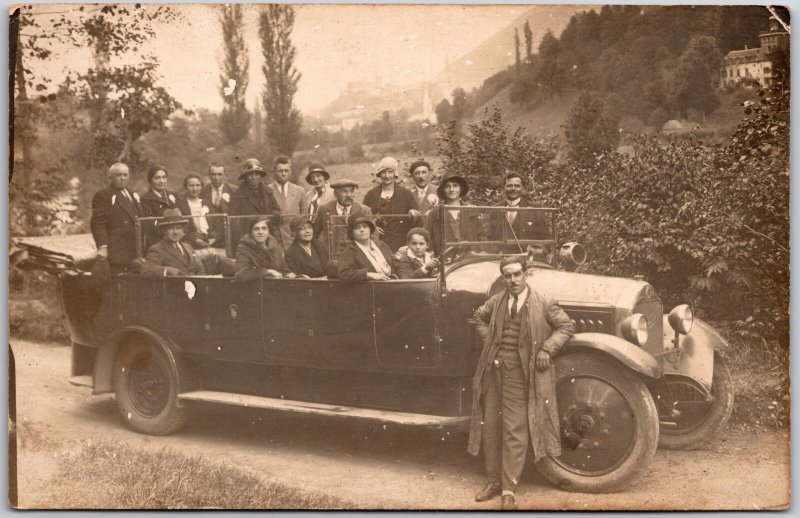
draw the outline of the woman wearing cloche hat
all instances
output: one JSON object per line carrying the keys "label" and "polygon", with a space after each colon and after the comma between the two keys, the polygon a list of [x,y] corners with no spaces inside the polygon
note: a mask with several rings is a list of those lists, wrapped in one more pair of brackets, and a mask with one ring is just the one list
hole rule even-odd
{"label": "woman wearing cloche hat", "polygon": [[407,215],[407,218],[392,217],[387,219],[383,226],[385,231],[384,240],[391,250],[395,251],[405,244],[405,237],[409,229],[415,226],[421,214],[413,194],[406,188],[396,184],[398,161],[392,157],[385,157],[379,163],[376,174],[381,183],[369,190],[365,195],[363,204],[370,208],[373,214],[398,215]]}
{"label": "woman wearing cloche hat", "polygon": [[338,277],[345,282],[353,282],[371,280],[388,280],[396,277],[392,269],[393,254],[386,244],[380,241],[372,241],[372,236],[377,228],[369,216],[359,215],[350,218],[348,225],[348,236],[351,242],[337,255],[338,269]]}
{"label": "woman wearing cloche hat", "polygon": [[[425,228],[430,234],[434,252],[438,257],[444,252],[444,242],[471,241],[479,240],[481,224],[477,213],[468,211],[454,210],[461,206],[466,206],[464,198],[469,191],[469,186],[465,178],[456,174],[451,174],[444,177],[437,189],[438,196],[442,200],[442,204],[432,209],[425,223]],[[442,220],[444,217],[444,237],[441,233]],[[456,256],[462,251],[456,248]]]}

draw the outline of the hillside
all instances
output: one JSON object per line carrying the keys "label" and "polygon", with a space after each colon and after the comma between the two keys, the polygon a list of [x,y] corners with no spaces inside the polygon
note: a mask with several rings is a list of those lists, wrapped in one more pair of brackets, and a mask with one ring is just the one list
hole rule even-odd
{"label": "hillside", "polygon": [[700,134],[711,141],[723,140],[731,133],[742,116],[741,100],[752,97],[755,91],[737,87],[718,88],[719,67],[726,52],[759,41],[759,33],[768,27],[769,12],[759,7],[704,6],[695,8],[654,6],[640,9],[632,6],[611,7],[605,6],[598,11],[581,12],[572,17],[563,32],[554,37],[548,36],[528,64],[486,78],[482,86],[470,93],[467,101],[473,109],[471,120],[481,119],[485,109],[496,105],[502,112],[506,120],[535,134],[562,133],[564,124],[580,92],[589,92],[603,102],[608,113],[619,120],[619,127],[626,131],[656,133],[667,120],[687,120],[701,127]]}
{"label": "hillside", "polygon": [[[514,64],[514,28],[519,29],[521,42],[521,51],[524,56],[524,42],[522,27],[527,19],[533,32],[533,48],[537,49],[543,36],[549,31],[559,35],[567,25],[571,17],[576,13],[598,7],[596,6],[566,5],[542,5],[526,8],[522,6],[501,6],[505,8],[521,7],[521,13],[511,24],[484,41],[468,53],[454,59],[438,74],[430,81],[448,95],[456,86],[468,90],[481,85],[485,78]],[[433,99],[435,104],[440,99]]]}

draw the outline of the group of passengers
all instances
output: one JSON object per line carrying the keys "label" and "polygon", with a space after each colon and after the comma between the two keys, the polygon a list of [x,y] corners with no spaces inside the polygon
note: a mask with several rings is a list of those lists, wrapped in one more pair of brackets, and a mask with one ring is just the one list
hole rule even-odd
{"label": "group of passengers", "polygon": [[[189,174],[183,181],[184,193],[178,194],[167,189],[168,172],[163,166],[152,167],[147,174],[149,189],[140,196],[127,188],[129,173],[126,164],[114,164],[109,170],[110,185],[93,197],[91,227],[98,249],[98,256],[109,261],[112,274],[130,271],[136,255],[134,221],[142,217],[158,217],[142,226],[148,248],[143,263],[139,260],[138,269],[145,275],[158,276],[206,274],[210,258],[218,264],[227,264],[240,282],[260,278],[307,278],[338,277],[344,281],[377,280],[435,277],[439,273],[444,242],[477,240],[480,223],[477,212],[432,209],[440,204],[451,208],[461,206],[470,188],[463,176],[447,175],[438,186],[430,184],[431,165],[420,159],[408,168],[414,184],[410,190],[397,183],[398,161],[390,156],[381,160],[375,173],[380,183],[366,193],[362,204],[354,201],[358,183],[343,177],[329,183],[330,175],[321,164],[311,164],[304,180],[312,187],[307,191],[288,181],[292,169],[289,157],[279,156],[273,161],[274,182],[268,185],[263,181],[267,174],[257,159],[246,159],[238,187],[227,183],[224,166],[214,164],[209,167],[209,182],[206,186],[198,174]],[[349,241],[331,261],[326,243],[329,215],[344,216]],[[506,178],[506,205],[520,206],[523,176],[511,173]],[[229,233],[235,241],[235,266],[225,256],[225,227],[221,214],[252,217],[234,219]]]}

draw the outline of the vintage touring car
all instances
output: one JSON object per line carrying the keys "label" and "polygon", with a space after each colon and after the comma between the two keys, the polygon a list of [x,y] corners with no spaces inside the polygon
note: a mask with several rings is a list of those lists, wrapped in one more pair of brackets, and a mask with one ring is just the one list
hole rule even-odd
{"label": "vintage touring car", "polygon": [[[555,360],[563,455],[538,462],[537,467],[550,481],[572,491],[603,492],[620,488],[648,464],[658,447],[691,449],[700,445],[724,425],[732,411],[733,395],[729,374],[718,352],[727,343],[711,326],[693,317],[691,307],[682,304],[665,314],[656,291],[644,280],[598,276],[573,272],[586,256],[582,247],[574,243],[558,244],[555,209],[461,208],[461,218],[472,215],[486,228],[510,211],[529,212],[546,222],[546,235],[527,240],[508,232],[446,241],[445,265],[437,278],[345,283],[337,279],[265,279],[236,283],[222,258],[207,276],[155,277],[123,273],[101,286],[79,267],[63,268],[59,274],[61,311],[72,340],[72,384],[91,386],[93,394],[114,393],[123,419],[136,431],[155,435],[175,433],[185,421],[188,410],[207,402],[377,420],[405,425],[448,426],[467,423],[471,413],[472,380],[481,346],[469,318],[478,306],[503,287],[497,264],[510,247],[531,256],[529,284],[558,301],[576,323],[576,332]],[[326,237],[336,250],[343,223],[330,218]],[[224,217],[228,238],[233,218]]]}

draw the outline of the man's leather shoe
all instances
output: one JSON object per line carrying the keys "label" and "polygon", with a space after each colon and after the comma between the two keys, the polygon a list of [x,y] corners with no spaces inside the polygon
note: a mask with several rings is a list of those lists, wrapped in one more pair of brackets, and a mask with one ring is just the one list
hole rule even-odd
{"label": "man's leather shoe", "polygon": [[476,495],[475,500],[480,502],[489,500],[501,494],[501,484],[499,483],[490,482]]}
{"label": "man's leather shoe", "polygon": [[507,494],[502,496],[502,510],[517,510],[517,505],[515,500],[515,496],[512,494]]}

